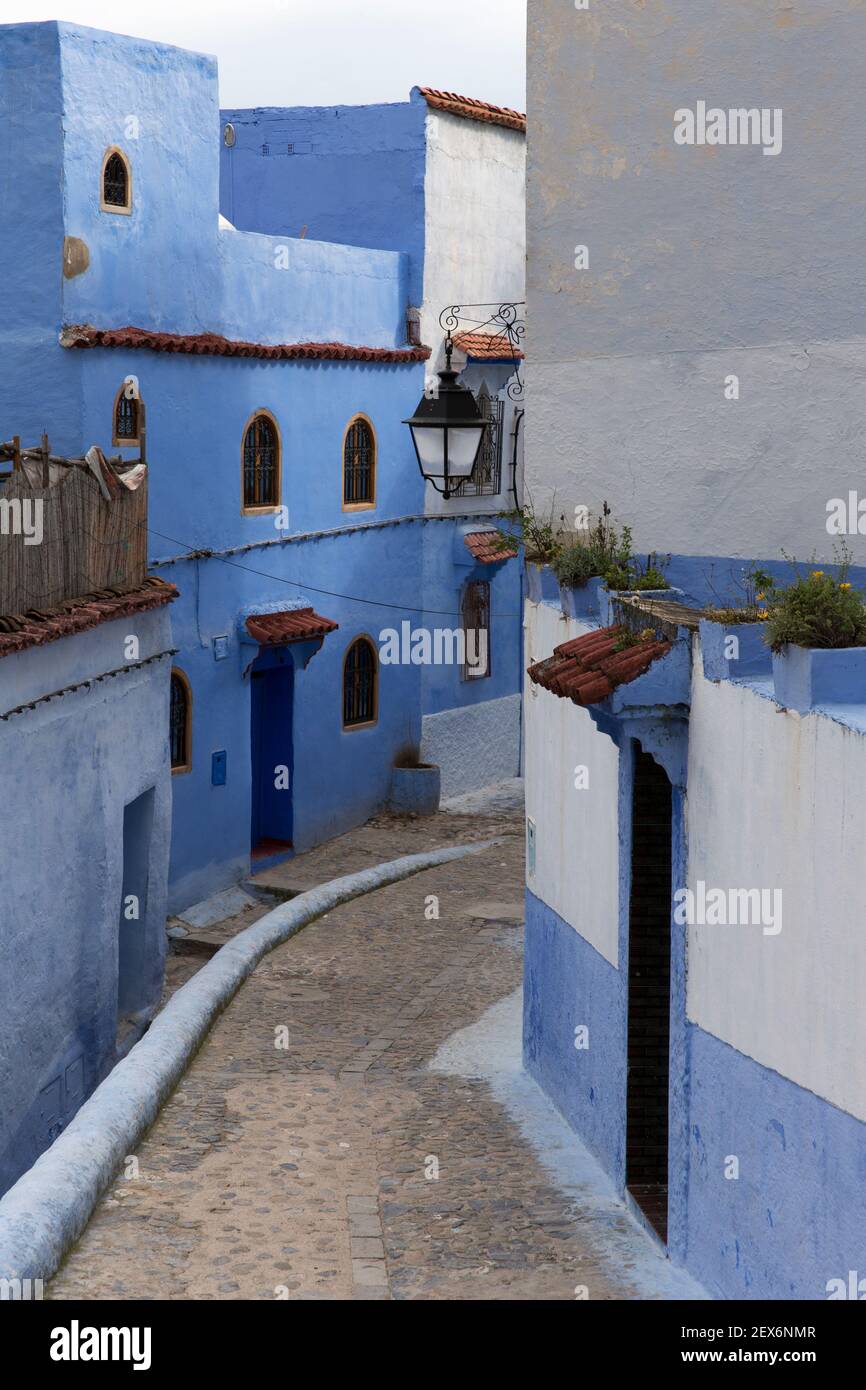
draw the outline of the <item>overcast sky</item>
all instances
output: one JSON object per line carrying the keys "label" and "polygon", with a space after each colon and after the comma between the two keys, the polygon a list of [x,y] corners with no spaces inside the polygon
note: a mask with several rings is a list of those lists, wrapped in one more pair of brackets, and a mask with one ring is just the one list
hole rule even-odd
{"label": "overcast sky", "polygon": [[4,23],[57,19],[163,41],[213,54],[219,59],[221,105],[226,106],[362,103],[406,100],[412,85],[429,85],[525,110],[524,52],[526,0],[1,0],[0,17]]}

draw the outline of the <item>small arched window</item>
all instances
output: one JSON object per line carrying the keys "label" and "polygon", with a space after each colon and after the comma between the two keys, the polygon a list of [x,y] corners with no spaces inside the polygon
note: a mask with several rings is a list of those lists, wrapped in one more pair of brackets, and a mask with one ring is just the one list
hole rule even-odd
{"label": "small arched window", "polygon": [[462,679],[467,680],[488,677],[491,673],[490,632],[490,584],[485,581],[468,581],[464,588],[461,605],[461,627],[464,645]]}
{"label": "small arched window", "polygon": [[139,400],[136,394],[130,388],[128,382],[124,381],[115,398],[112,441],[114,445],[125,446],[134,446],[140,444],[140,423]]}
{"label": "small arched window", "polygon": [[172,774],[191,771],[191,734],[192,730],[191,709],[192,704],[191,691],[188,679],[181,671],[174,669],[171,674],[170,689],[170,757]]}
{"label": "small arched window", "polygon": [[279,432],[275,421],[269,413],[262,411],[255,414],[248,423],[244,435],[242,458],[243,509],[247,511],[272,510],[278,507],[280,495],[280,469],[281,465]]}
{"label": "small arched window", "polygon": [[343,510],[371,508],[375,505],[376,445],[375,433],[371,423],[364,415],[357,415],[351,420],[344,436],[343,457]]}
{"label": "small arched window", "polygon": [[378,660],[372,643],[367,637],[361,637],[351,644],[346,653],[343,674],[343,726],[347,729],[375,723],[378,715]]}
{"label": "small arched window", "polygon": [[130,164],[124,152],[115,146],[106,151],[103,161],[100,194],[100,206],[102,210],[118,213],[130,213],[132,205],[132,181]]}

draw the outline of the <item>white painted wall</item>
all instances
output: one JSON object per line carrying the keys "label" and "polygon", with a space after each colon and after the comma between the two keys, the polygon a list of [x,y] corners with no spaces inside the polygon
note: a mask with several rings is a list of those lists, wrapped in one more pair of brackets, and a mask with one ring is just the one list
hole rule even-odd
{"label": "white painted wall", "polygon": [[[421,339],[434,349],[427,371],[430,376],[445,363],[442,348],[444,336],[438,317],[447,306],[524,300],[525,296],[525,137],[521,132],[432,110],[427,117],[427,155],[425,181],[425,247],[423,303],[421,307]],[[431,513],[502,510],[509,500],[474,498],[444,502],[428,484],[426,510]],[[503,486],[506,490],[510,473],[506,462],[510,455],[511,407],[507,405],[503,446]]]}
{"label": "white painted wall", "polygon": [[[615,967],[618,963],[619,865],[617,810],[618,806],[619,751],[612,740],[598,731],[587,711],[532,684],[527,677],[524,702],[526,786],[526,813],[536,824],[536,871],[527,877],[528,888],[576,930]],[[555,646],[589,629],[562,617],[550,605],[527,603],[525,620],[526,666],[551,654]],[[589,789],[576,790],[573,771],[580,764],[589,769]]]}
{"label": "white painted wall", "polygon": [[693,682],[687,805],[689,887],[702,878],[709,887],[782,887],[783,923],[779,936],[764,936],[759,927],[708,926],[689,928],[687,1012],[691,1020],[754,1059],[866,1121],[866,883],[863,834],[866,821],[866,739],[824,716],[778,713],[774,702],[729,682],[708,683],[697,670]]}

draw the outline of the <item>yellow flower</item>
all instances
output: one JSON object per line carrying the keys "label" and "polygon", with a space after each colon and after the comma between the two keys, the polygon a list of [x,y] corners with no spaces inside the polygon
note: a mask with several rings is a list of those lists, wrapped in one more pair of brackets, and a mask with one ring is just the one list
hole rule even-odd
{"label": "yellow flower", "polygon": [[763,592],[756,594],[756,601],[761,601],[765,600],[765,595]]}
{"label": "yellow flower", "polygon": [[816,570],[811,572],[811,577],[823,577],[824,572],[820,570]]}
{"label": "yellow flower", "polygon": [[840,590],[847,590],[851,588],[851,584],[849,582],[845,582],[839,584]]}

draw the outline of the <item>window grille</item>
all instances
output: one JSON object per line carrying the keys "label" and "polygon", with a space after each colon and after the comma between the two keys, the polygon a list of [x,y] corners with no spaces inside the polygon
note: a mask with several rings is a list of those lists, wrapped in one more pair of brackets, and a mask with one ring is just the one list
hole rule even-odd
{"label": "window grille", "polygon": [[346,434],[344,446],[343,491],[344,506],[374,503],[375,475],[375,437],[369,422],[359,417],[351,423]]}
{"label": "window grille", "polygon": [[345,728],[373,722],[377,717],[377,661],[375,652],[369,640],[361,637],[353,643],[347,653],[344,665],[343,688],[343,724]]}
{"label": "window grille", "polygon": [[117,443],[126,441],[137,444],[139,437],[139,417],[138,400],[127,396],[125,387],[122,387],[118,396],[115,409],[114,438]]}
{"label": "window grille", "polygon": [[170,752],[171,768],[175,770],[186,769],[190,764],[190,695],[188,686],[183,676],[178,673],[172,673],[170,684]]}
{"label": "window grille", "polygon": [[115,151],[111,153],[105,164],[103,175],[103,201],[107,206],[126,208],[129,204],[129,174],[126,163],[120,154]]}
{"label": "window grille", "polygon": [[494,496],[499,494],[501,487],[501,469],[503,401],[491,396],[486,384],[483,383],[476,397],[482,416],[490,422],[484,433],[479,455],[473,475],[459,484],[454,490],[454,496]]}
{"label": "window grille", "polygon": [[260,414],[253,418],[246,430],[243,449],[243,496],[245,508],[268,507],[278,506],[279,500],[279,443],[275,424],[268,415]]}
{"label": "window grille", "polygon": [[464,588],[461,609],[464,655],[461,679],[470,680],[489,676],[491,671],[490,634],[490,584],[485,581],[469,581]]}

